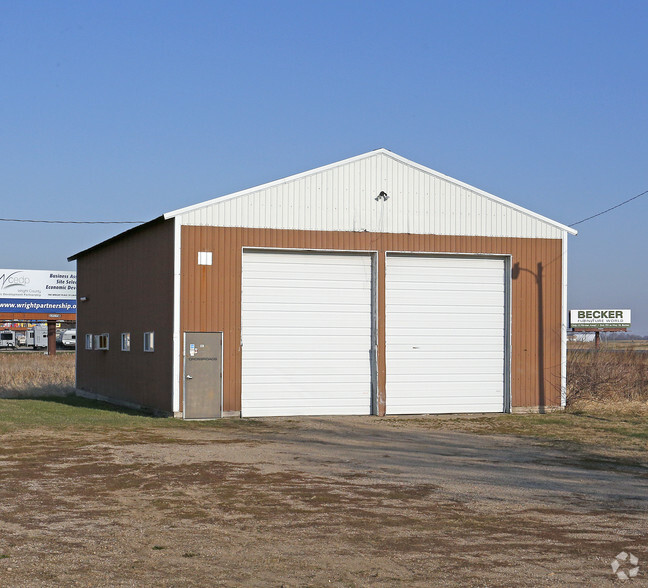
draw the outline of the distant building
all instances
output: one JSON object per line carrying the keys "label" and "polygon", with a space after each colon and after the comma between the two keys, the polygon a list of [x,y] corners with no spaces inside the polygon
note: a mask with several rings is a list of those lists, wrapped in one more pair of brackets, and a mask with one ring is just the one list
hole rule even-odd
{"label": "distant building", "polygon": [[579,342],[593,342],[595,339],[595,332],[572,332],[568,334],[568,341]]}
{"label": "distant building", "polygon": [[347,160],[171,212],[70,257],[77,261],[78,295],[77,393],[156,409],[187,418],[234,416],[496,412],[560,408],[565,402],[567,237],[575,230],[382,149]]}

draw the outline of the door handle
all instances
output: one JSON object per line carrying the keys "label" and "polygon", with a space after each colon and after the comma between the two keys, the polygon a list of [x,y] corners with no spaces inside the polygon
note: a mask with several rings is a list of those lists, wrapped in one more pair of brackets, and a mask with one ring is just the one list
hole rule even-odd
{"label": "door handle", "polygon": [[192,376],[191,375],[187,375],[186,378],[187,379],[192,379]]}

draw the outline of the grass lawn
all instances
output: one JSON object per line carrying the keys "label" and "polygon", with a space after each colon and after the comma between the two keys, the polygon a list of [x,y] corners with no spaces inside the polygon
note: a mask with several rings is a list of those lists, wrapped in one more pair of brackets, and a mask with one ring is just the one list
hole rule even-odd
{"label": "grass lawn", "polygon": [[47,430],[54,432],[64,430],[70,431],[74,430],[99,433],[113,431],[134,432],[146,430],[151,432],[162,431],[172,428],[208,429],[247,428],[259,426],[259,422],[251,420],[234,420],[222,419],[210,421],[185,421],[180,419],[155,417],[145,413],[71,395],[38,398],[0,399],[0,435],[17,431],[24,431],[32,429]]}
{"label": "grass lawn", "polygon": [[[517,415],[513,414],[411,417],[408,421],[422,428],[459,431],[484,435],[506,435],[529,439],[575,453],[586,454],[590,460],[599,458],[606,462],[610,459],[618,459],[627,464],[648,464],[648,417],[644,415],[634,416],[617,412],[599,413],[601,412],[567,411],[562,413]],[[399,419],[393,419],[393,426],[399,426]]]}

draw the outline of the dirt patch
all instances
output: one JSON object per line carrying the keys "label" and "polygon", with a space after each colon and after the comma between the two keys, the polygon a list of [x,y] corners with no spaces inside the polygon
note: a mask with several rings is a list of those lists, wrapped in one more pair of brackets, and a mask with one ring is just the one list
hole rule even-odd
{"label": "dirt patch", "polygon": [[[629,551],[648,562],[647,488],[644,465],[622,470],[609,463],[592,469],[560,448],[550,448],[510,437],[478,435],[426,429],[418,421],[403,419],[398,427],[377,418],[264,420],[261,427],[149,429],[133,433],[114,431],[39,430],[2,436],[0,455],[0,524],[0,585],[19,586],[283,586],[419,586],[440,585],[473,586],[612,585],[610,563],[619,550]],[[646,578],[643,571],[634,585]]]}

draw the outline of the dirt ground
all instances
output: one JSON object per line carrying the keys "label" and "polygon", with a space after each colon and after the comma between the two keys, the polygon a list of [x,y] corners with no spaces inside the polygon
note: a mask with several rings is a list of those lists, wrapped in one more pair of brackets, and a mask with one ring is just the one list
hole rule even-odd
{"label": "dirt ground", "polygon": [[609,461],[511,436],[483,435],[427,429],[423,420],[346,417],[239,421],[221,429],[194,427],[127,431],[33,430],[3,435],[0,456],[0,586],[603,586],[619,583],[609,566],[619,551],[631,552],[639,558],[640,573],[625,585],[645,585],[648,574],[648,464]]}

